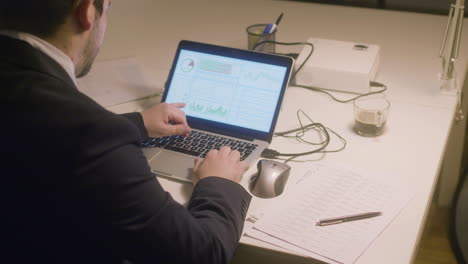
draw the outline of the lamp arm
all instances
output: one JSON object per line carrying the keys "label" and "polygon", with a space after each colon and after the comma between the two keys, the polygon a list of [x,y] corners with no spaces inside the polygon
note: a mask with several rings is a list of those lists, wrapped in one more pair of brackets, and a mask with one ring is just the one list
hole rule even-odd
{"label": "lamp arm", "polygon": [[460,45],[464,13],[464,0],[456,0],[456,4],[452,4],[450,9],[448,22],[445,30],[444,37],[442,45],[439,56],[442,58],[442,73],[441,78],[444,80],[448,80],[454,78],[454,63],[458,57],[459,47]]}

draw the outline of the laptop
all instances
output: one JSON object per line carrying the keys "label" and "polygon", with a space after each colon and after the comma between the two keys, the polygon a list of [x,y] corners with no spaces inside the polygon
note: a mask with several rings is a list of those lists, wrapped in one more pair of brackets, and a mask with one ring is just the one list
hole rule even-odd
{"label": "laptop", "polygon": [[151,138],[142,143],[143,151],[153,172],[160,176],[178,180],[191,182],[191,177],[195,157],[203,158],[210,149],[218,149],[222,146],[227,145],[241,153],[241,159],[246,161],[250,165],[259,158],[263,150],[268,147],[272,139],[284,94],[287,87],[294,61],[290,57],[182,40],[178,45],[175,57],[166,83],[162,101],[169,103],[182,102],[187,105],[182,109],[186,115],[188,124],[193,129],[189,137],[178,136],[155,138]]}

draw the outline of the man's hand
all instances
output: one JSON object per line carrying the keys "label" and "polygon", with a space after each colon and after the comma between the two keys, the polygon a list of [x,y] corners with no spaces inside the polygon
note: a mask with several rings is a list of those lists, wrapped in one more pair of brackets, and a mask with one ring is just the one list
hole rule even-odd
{"label": "man's hand", "polygon": [[191,130],[187,123],[185,113],[180,109],[186,105],[183,103],[174,103],[170,104],[166,103],[161,103],[146,110],[141,113],[143,118],[144,124],[147,130],[149,137],[159,137],[176,135],[187,136]]}
{"label": "man's hand", "polygon": [[240,161],[240,154],[238,150],[231,151],[230,147],[224,146],[219,150],[212,150],[208,152],[204,160],[197,158],[195,161],[193,172],[193,179],[194,183],[206,177],[215,176],[227,179],[236,182],[240,182],[242,176],[248,168],[248,164],[244,161]]}

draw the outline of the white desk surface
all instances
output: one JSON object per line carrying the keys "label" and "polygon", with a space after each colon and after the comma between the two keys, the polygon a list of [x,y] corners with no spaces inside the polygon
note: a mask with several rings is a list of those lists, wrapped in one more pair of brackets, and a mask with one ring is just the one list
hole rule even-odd
{"label": "white desk surface", "polygon": [[[352,103],[344,104],[336,103],[325,95],[293,87],[288,88],[276,131],[297,127],[296,111],[300,108],[308,113],[315,121],[320,122],[333,129],[348,140],[344,152],[312,155],[304,158],[315,160],[321,159],[375,172],[377,178],[381,171],[392,173],[394,180],[412,188],[416,196],[401,213],[363,254],[356,263],[410,263],[417,251],[419,241],[434,192],[456,106],[456,96],[440,94],[438,76],[441,66],[438,54],[447,18],[443,16],[334,6],[286,1],[243,0],[233,1],[195,1],[113,0],[106,39],[98,60],[103,60],[127,57],[137,57],[143,64],[155,91],[161,90],[171,64],[177,44],[182,39],[186,39],[246,49],[247,41],[245,29],[250,24],[273,22],[280,13],[285,12],[277,34],[277,41],[291,42],[304,41],[311,37],[376,44],[381,47],[381,62],[377,79],[388,86],[387,96],[392,104],[385,134],[377,138],[366,138],[358,136],[352,131],[353,117]],[[163,186],[181,203],[186,203],[192,187],[160,178]],[[463,85],[467,68],[468,46],[468,28],[465,26],[457,69],[459,74],[458,85]],[[275,138],[271,147],[282,152],[306,150],[307,146],[295,144],[290,141]],[[283,253],[281,249],[243,236],[240,249],[255,254],[256,250],[248,250],[259,246]],[[139,110],[159,100],[154,98],[148,101],[138,101],[109,108],[116,112]],[[253,212],[267,204],[274,203],[275,199],[265,200],[253,197],[249,212]],[[257,170],[253,165],[242,180],[242,185],[247,188],[248,178]],[[346,98],[350,95],[336,93],[339,97]],[[291,177],[301,177],[294,173],[294,162]],[[251,256],[252,264],[256,256]]]}

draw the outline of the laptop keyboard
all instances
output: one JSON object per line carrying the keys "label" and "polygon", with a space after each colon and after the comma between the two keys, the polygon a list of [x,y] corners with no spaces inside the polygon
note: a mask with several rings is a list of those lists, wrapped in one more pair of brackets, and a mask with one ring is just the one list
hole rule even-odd
{"label": "laptop keyboard", "polygon": [[175,136],[155,138],[150,138],[142,143],[142,147],[158,147],[183,153],[204,158],[210,149],[219,149],[223,146],[228,146],[233,150],[238,150],[241,155],[241,160],[243,160],[259,145],[238,140],[201,132],[199,131],[192,131],[189,136],[185,137],[181,136]]}

